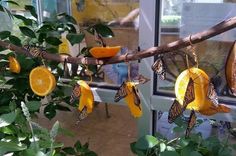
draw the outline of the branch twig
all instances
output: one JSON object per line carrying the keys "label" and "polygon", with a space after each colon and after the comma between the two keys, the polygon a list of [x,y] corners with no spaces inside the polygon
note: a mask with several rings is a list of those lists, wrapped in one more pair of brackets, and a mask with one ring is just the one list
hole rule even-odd
{"label": "branch twig", "polygon": [[[192,43],[195,44],[203,41],[230,30],[236,27],[236,16],[226,20],[225,20],[209,29],[195,34],[191,35],[191,43],[190,42],[189,37],[184,38],[158,47],[153,47],[143,51],[130,53],[128,54],[122,55],[107,59],[97,59],[91,58],[77,57],[73,57],[56,54],[45,53],[44,52],[42,57],[45,59],[59,62],[63,62],[66,58],[68,63],[77,64],[91,64],[95,65],[97,64],[101,65],[106,64],[112,64],[121,62],[134,60],[138,60],[156,55],[170,52],[187,47],[188,46]],[[4,41],[0,40],[0,46],[9,49],[18,53],[24,54],[28,56],[31,56],[27,50],[21,47],[15,46],[17,45],[10,44]]]}

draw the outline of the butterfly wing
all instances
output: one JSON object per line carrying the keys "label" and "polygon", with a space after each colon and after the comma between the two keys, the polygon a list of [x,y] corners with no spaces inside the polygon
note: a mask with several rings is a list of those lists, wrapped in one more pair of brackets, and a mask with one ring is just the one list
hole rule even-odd
{"label": "butterfly wing", "polygon": [[209,83],[208,92],[207,93],[207,97],[216,105],[218,105],[219,104],[218,99],[217,93],[216,92],[214,88],[214,85],[211,83]]}
{"label": "butterfly wing", "polygon": [[195,100],[194,84],[194,82],[192,78],[190,78],[188,83],[184,98],[183,105],[183,109],[185,110],[188,104]]}
{"label": "butterfly wing", "polygon": [[140,74],[137,79],[139,84],[144,84],[149,81],[150,81],[150,79]]}
{"label": "butterfly wing", "polygon": [[132,86],[132,90],[134,97],[134,102],[137,107],[141,110],[141,102],[138,90],[135,86]]}
{"label": "butterfly wing", "polygon": [[154,63],[151,68],[152,68],[153,71],[157,74],[158,74],[160,79],[163,80],[166,78],[166,74],[164,64],[164,60],[163,62],[162,58],[159,57]]}
{"label": "butterfly wing", "polygon": [[192,110],[190,116],[188,123],[188,125],[186,131],[185,137],[188,137],[189,136],[191,131],[196,123],[196,120],[197,118],[194,110]]}
{"label": "butterfly wing", "polygon": [[76,84],[73,89],[70,99],[70,103],[72,103],[77,99],[80,97],[81,93],[81,89],[79,84]]}
{"label": "butterfly wing", "polygon": [[83,111],[79,111],[78,118],[78,122],[82,121],[84,119],[88,116],[87,109],[85,106],[82,110]]}
{"label": "butterfly wing", "polygon": [[115,96],[114,101],[117,102],[119,101],[126,96],[127,96],[127,93],[126,84],[123,82],[121,86],[119,88]]}
{"label": "butterfly wing", "polygon": [[179,102],[176,100],[175,99],[172,105],[169,110],[168,118],[168,122],[171,123],[173,123],[175,119],[179,117],[181,114],[182,116],[183,109]]}

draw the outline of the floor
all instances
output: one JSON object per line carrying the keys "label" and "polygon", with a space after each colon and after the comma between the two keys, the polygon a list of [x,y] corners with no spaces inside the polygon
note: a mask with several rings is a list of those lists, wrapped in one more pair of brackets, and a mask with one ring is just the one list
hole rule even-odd
{"label": "floor", "polygon": [[100,156],[134,156],[130,150],[130,143],[136,140],[137,131],[136,124],[136,120],[131,116],[129,111],[126,106],[114,105],[108,105],[109,110],[110,118],[106,118],[105,104],[98,104],[91,115],[90,115],[85,119],[77,124],[77,114],[76,110],[69,112],[59,112],[56,118],[54,118],[51,122],[42,115],[40,116],[37,122],[43,126],[50,128],[53,123],[57,120],[59,121],[62,127],[72,131],[75,135],[74,137],[70,137],[60,136],[57,137],[58,140],[63,142],[67,146],[72,146],[78,139],[82,143],[89,142],[89,148],[94,151]]}

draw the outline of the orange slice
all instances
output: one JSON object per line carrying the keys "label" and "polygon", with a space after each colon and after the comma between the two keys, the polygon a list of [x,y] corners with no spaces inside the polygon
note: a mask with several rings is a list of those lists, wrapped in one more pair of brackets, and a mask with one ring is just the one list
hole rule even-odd
{"label": "orange slice", "polygon": [[14,73],[20,73],[21,69],[21,67],[19,63],[16,58],[15,58],[11,56],[10,55],[8,59],[9,61],[9,67],[11,72]]}
{"label": "orange slice", "polygon": [[103,58],[112,57],[114,56],[120,51],[121,47],[122,46],[115,46],[113,47],[94,47],[90,49],[90,54],[95,58]]}
{"label": "orange slice", "polygon": [[33,69],[30,73],[29,78],[30,82],[30,86],[33,92],[37,95],[41,96],[45,96],[51,93],[54,89],[56,85],[56,81],[54,76],[46,67],[40,66],[42,67],[37,67]]}
{"label": "orange slice", "polygon": [[193,79],[194,83],[194,88],[195,100],[189,104],[188,103],[187,109],[193,109],[197,111],[205,110],[209,109],[212,104],[212,103],[207,96],[207,94],[209,83],[209,78],[207,74],[202,70],[194,67],[183,71],[178,77],[175,84],[175,91],[176,97],[180,104],[183,104],[183,101],[185,94],[188,82],[189,82],[190,76]]}

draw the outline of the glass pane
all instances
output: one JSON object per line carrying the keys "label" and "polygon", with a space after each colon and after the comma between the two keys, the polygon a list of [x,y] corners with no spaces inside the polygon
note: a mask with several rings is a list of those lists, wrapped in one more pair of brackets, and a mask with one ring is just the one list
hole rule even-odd
{"label": "glass pane", "polygon": [[[78,22],[81,29],[85,34],[85,41],[80,46],[80,53],[83,47],[101,47],[102,45],[97,43],[94,36],[87,32],[86,29],[89,26],[99,23],[107,25],[111,28],[115,36],[116,37],[110,38],[102,37],[107,46],[111,47],[116,46],[121,46],[121,50],[119,51],[117,55],[124,54],[132,51],[138,48],[138,26],[139,0],[93,0],[95,1],[87,0],[72,0],[72,14]],[[113,84],[120,84],[127,79],[128,75],[128,65],[125,63],[118,63],[120,64],[108,65],[102,67],[98,66],[88,66],[93,71],[98,74],[93,78],[93,81],[110,83]],[[132,79],[137,76],[138,65],[135,61],[130,64],[130,75]],[[82,72],[78,74],[83,74]]]}
{"label": "glass pane", "polygon": [[[236,0],[219,0],[215,1],[205,0],[169,0],[167,1],[163,1],[162,7],[160,42],[161,45],[186,37],[197,32],[200,32],[209,28],[228,18],[236,16]],[[236,30],[234,29],[203,42],[199,43],[195,45],[195,51],[198,57],[199,68],[204,70],[212,81],[215,87],[218,94],[222,96],[234,97],[227,86],[225,75],[225,66],[227,59],[228,54],[236,36]],[[187,69],[187,65],[186,54],[188,54],[188,61],[190,67],[196,65],[194,58],[190,50],[186,48],[163,56],[164,63],[167,65],[167,79],[163,81],[158,78],[157,79],[156,93],[173,94],[174,87],[176,79],[183,70]]]}

